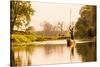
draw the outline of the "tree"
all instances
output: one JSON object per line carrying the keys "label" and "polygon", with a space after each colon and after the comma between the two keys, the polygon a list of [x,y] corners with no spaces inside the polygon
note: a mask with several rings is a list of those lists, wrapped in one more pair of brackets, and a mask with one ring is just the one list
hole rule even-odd
{"label": "tree", "polygon": [[32,9],[31,2],[29,1],[21,1],[14,0],[10,1],[10,16],[11,14],[10,19],[11,21],[10,22],[11,26],[10,24],[11,28],[11,34],[14,28],[14,26],[17,26],[15,27],[20,28],[24,23],[26,27],[27,26],[31,20],[31,16],[33,15],[35,11]]}
{"label": "tree", "polygon": [[49,32],[52,31],[53,26],[51,25],[53,24],[48,23],[50,22],[44,21],[43,28],[45,32]]}
{"label": "tree", "polygon": [[58,27],[60,31],[60,34],[58,35],[62,35],[63,31],[63,22],[58,22]]}
{"label": "tree", "polygon": [[87,25],[90,27],[91,25],[94,26],[96,25],[96,6],[88,5],[86,5],[82,7],[80,11],[81,18],[85,20]]}
{"label": "tree", "polygon": [[27,33],[33,33],[34,31],[34,27],[33,26],[29,26],[25,31]]}
{"label": "tree", "polygon": [[59,31],[58,27],[59,26],[55,25],[52,27],[52,31],[56,32]]}
{"label": "tree", "polygon": [[77,36],[84,37],[91,37],[96,36],[95,32],[96,34],[96,6],[92,5],[86,5],[82,7],[79,14],[80,14],[80,17],[79,17],[77,22],[76,23],[75,28],[76,26],[77,33],[76,31]]}

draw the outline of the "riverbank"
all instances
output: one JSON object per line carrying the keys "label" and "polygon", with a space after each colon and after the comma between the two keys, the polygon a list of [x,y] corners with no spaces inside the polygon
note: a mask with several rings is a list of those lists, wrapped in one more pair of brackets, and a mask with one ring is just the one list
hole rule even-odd
{"label": "riverbank", "polygon": [[[58,44],[62,45],[66,45],[67,44],[67,40],[65,39],[61,40],[54,40],[42,41],[36,41],[28,43],[12,43],[12,46],[32,46],[45,45],[60,45]],[[75,43],[83,43],[94,42],[96,41],[85,41],[79,40],[75,40]]]}
{"label": "riverbank", "polygon": [[[53,45],[58,44],[67,44],[67,40],[68,38],[61,37],[57,36],[59,37],[55,36],[56,37],[52,36],[42,36],[34,34],[12,34],[11,37],[11,44],[14,46],[20,46],[24,45],[22,46],[27,45],[32,45],[30,44],[35,45],[43,45],[48,44],[49,46],[49,44]],[[79,39],[75,39],[76,44],[77,43],[90,42],[96,42],[96,37],[92,37],[94,38],[87,38]]]}
{"label": "riverbank", "polygon": [[66,39],[66,37],[58,36],[44,36],[33,34],[23,34],[25,35],[21,34],[12,34],[11,37],[11,42],[14,43],[28,43],[36,41],[41,41],[54,40],[62,39]]}

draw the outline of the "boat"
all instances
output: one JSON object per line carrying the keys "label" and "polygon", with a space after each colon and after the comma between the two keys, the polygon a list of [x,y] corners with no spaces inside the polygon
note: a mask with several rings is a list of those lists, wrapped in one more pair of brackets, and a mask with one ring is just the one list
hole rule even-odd
{"label": "boat", "polygon": [[69,39],[67,41],[67,47],[74,47],[75,45],[75,40]]}

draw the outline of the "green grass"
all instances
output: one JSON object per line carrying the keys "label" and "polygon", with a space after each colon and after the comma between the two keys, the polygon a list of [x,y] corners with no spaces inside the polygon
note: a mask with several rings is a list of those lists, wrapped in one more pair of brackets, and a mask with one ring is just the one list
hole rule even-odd
{"label": "green grass", "polygon": [[35,41],[40,41],[53,40],[61,39],[65,39],[65,37],[53,36],[43,36],[39,35],[27,34],[22,35],[24,34],[12,34],[11,37],[12,43],[27,43]]}
{"label": "green grass", "polygon": [[11,37],[12,42],[15,43],[25,43],[32,42],[36,40],[36,37],[33,35],[28,35],[24,34],[26,35],[18,34],[12,34]]}

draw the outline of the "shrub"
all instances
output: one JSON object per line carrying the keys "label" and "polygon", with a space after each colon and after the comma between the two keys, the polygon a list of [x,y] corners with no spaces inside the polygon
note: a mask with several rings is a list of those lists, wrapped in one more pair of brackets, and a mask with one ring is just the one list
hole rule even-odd
{"label": "shrub", "polygon": [[12,39],[14,43],[23,43],[24,42],[25,43],[35,41],[36,37],[35,37],[31,35],[21,35],[17,34],[19,35],[15,34],[12,34],[11,37],[11,41]]}

